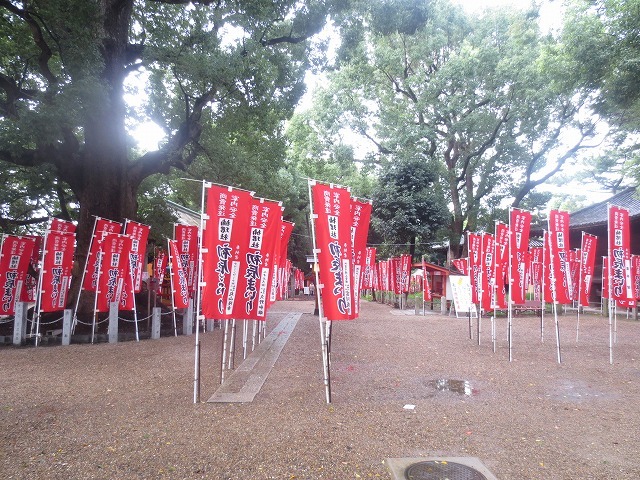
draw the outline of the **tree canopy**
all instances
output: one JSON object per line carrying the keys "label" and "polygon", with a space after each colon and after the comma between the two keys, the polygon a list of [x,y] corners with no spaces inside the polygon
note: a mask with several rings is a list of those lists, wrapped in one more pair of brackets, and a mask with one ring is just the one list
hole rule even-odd
{"label": "tree canopy", "polygon": [[[448,238],[455,252],[463,232],[493,225],[490,208],[510,197],[514,206],[520,205],[528,194],[558,171],[581,149],[585,148],[595,132],[592,120],[585,116],[589,92],[563,75],[563,57],[554,54],[554,39],[540,33],[536,22],[537,10],[523,12],[506,9],[487,13],[479,18],[472,18],[461,9],[444,0],[428,2],[370,2],[350,12],[350,17],[342,25],[344,42],[335,69],[318,102],[327,106],[327,127],[336,123],[366,137],[375,148],[379,165],[418,158],[438,173],[445,202],[452,204]],[[489,220],[485,226],[477,222],[482,218]]]}

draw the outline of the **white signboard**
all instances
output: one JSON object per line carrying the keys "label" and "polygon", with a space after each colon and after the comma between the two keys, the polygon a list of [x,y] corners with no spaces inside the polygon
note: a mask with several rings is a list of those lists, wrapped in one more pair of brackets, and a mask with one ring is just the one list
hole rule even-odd
{"label": "white signboard", "polygon": [[449,276],[451,289],[456,316],[460,314],[468,315],[471,311],[472,316],[477,317],[477,312],[476,307],[472,300],[471,282],[468,276],[456,275]]}

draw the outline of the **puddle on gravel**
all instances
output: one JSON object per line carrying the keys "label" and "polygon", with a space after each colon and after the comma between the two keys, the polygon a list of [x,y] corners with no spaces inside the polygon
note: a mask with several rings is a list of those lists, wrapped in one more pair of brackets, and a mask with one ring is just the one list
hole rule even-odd
{"label": "puddle on gravel", "polygon": [[439,392],[449,392],[464,396],[474,396],[479,393],[477,389],[473,388],[470,382],[466,380],[446,379],[436,379],[428,382],[428,386]]}

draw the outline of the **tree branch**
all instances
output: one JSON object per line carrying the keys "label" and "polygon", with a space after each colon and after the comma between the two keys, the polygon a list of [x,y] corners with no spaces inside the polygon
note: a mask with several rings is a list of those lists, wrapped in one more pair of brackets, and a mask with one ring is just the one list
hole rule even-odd
{"label": "tree branch", "polygon": [[16,105],[16,101],[20,99],[34,99],[36,92],[33,90],[29,90],[21,89],[19,85],[12,79],[4,74],[0,73],[0,89],[4,91],[6,95],[6,101],[0,102],[0,112],[7,116],[8,118],[17,119],[18,117],[18,111]]}
{"label": "tree branch", "polygon": [[34,42],[36,46],[40,51],[38,58],[38,65],[41,73],[47,80],[51,84],[56,84],[58,81],[56,76],[50,70],[48,63],[53,55],[52,52],[44,38],[41,27],[33,17],[31,12],[27,9],[22,9],[16,6],[8,0],[0,0],[0,6],[5,8],[26,22],[31,31]]}

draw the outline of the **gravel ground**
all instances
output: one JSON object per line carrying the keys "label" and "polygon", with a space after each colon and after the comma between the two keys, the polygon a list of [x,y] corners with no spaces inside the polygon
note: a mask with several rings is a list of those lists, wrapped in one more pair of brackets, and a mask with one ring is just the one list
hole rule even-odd
{"label": "gravel ground", "polygon": [[[481,346],[469,338],[467,320],[433,314],[425,316],[401,315],[389,306],[364,301],[360,320],[334,323],[332,354],[333,403],[325,404],[318,324],[311,301],[284,301],[272,306],[267,328],[272,329],[287,311],[304,312],[258,396],[249,404],[193,404],[194,337],[166,337],[153,341],[29,348],[0,348],[0,478],[90,479],[169,478],[254,479],[318,479],[391,478],[384,461],[391,457],[447,456],[477,456],[498,479],[640,479],[638,436],[640,432],[640,322],[619,318],[613,365],[609,364],[609,329],[606,317],[582,315],[579,342],[575,343],[576,316],[560,316],[563,363],[558,365],[552,316],[546,319],[544,344],[540,340],[540,326],[538,318],[525,316],[514,318],[512,363],[508,361],[505,318],[498,318],[498,348],[494,354],[489,339],[489,320],[484,320]],[[202,400],[212,395],[218,384],[221,329],[202,335]],[[451,380],[449,387],[466,386],[466,393],[438,390],[438,380]]]}

